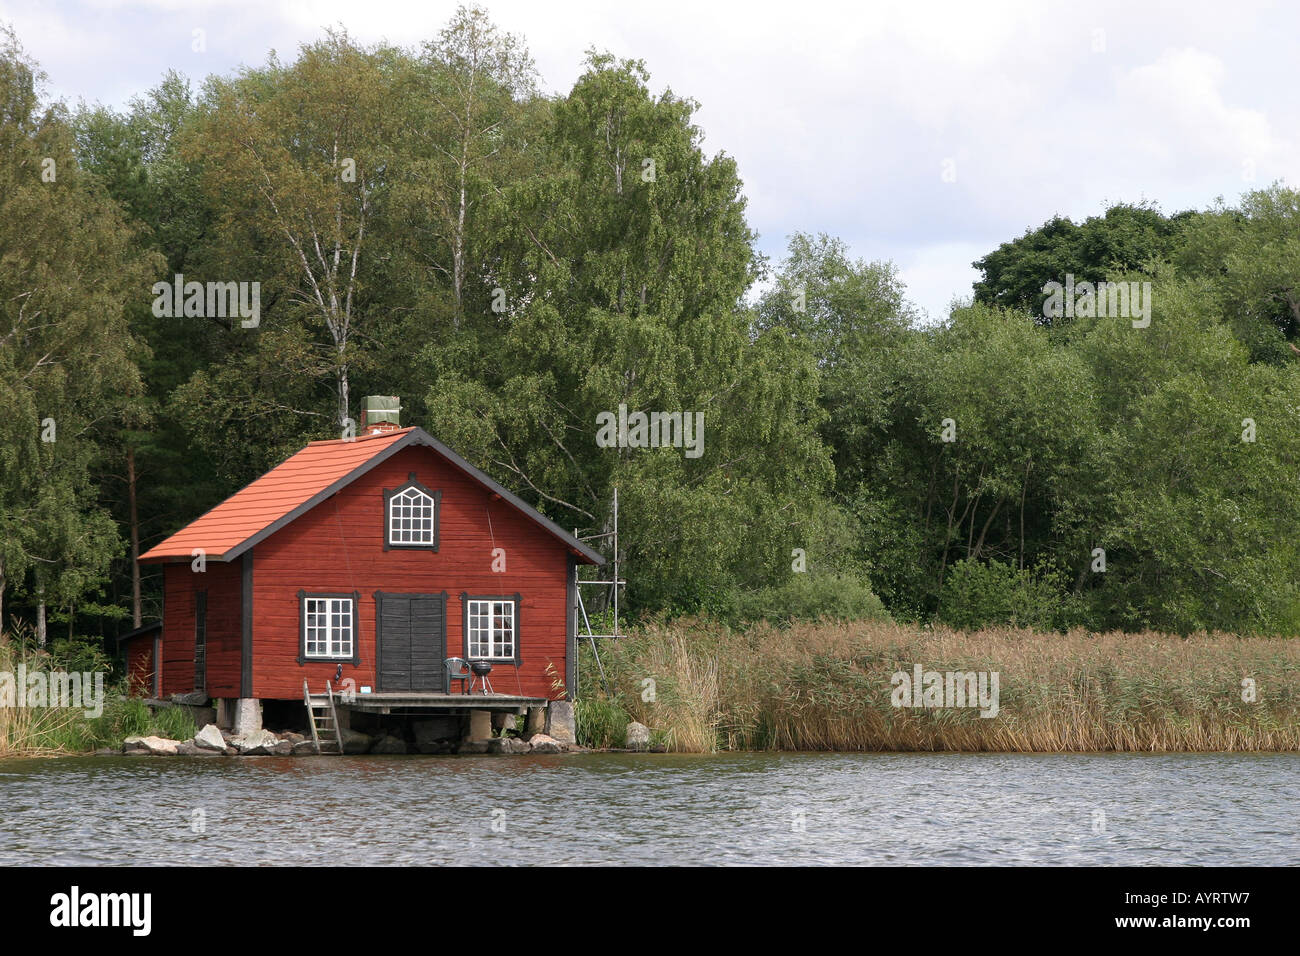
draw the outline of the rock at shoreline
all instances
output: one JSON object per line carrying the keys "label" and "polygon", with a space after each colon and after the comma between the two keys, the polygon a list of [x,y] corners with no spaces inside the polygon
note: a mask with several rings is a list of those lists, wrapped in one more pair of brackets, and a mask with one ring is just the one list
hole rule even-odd
{"label": "rock at shoreline", "polygon": [[271,754],[275,745],[279,742],[275,735],[265,730],[257,730],[241,735],[236,735],[230,739],[230,745],[234,747],[241,756],[266,755]]}
{"label": "rock at shoreline", "polygon": [[517,737],[496,737],[489,741],[487,752],[495,754],[518,754],[530,752],[530,745]]}
{"label": "rock at shoreline", "polygon": [[278,756],[292,756],[294,745],[292,741],[285,739],[280,739],[271,747],[269,752],[273,755]]}
{"label": "rock at shoreline", "polygon": [[303,740],[293,744],[291,749],[294,756],[311,756],[316,754],[315,747],[312,741],[308,740]]}
{"label": "rock at shoreline", "polygon": [[529,741],[530,751],[534,753],[559,753],[563,752],[564,748],[562,743],[553,737],[546,734],[536,734]]}
{"label": "rock at shoreline", "polygon": [[372,737],[364,733],[346,728],[342,728],[341,732],[343,744],[343,750],[345,754],[364,754],[368,751],[372,743]]}
{"label": "rock at shoreline", "polygon": [[487,754],[490,741],[486,740],[461,741],[457,749],[457,753],[462,754]]}
{"label": "rock at shoreline", "polygon": [[378,737],[368,751],[372,754],[407,754],[407,744],[402,740],[394,736],[385,734]]}
{"label": "rock at shoreline", "polygon": [[451,753],[455,751],[456,738],[459,734],[459,720],[455,718],[438,717],[413,721],[411,727],[414,737],[415,751],[426,754]]}
{"label": "rock at shoreline", "polygon": [[123,753],[130,755],[176,755],[178,751],[179,741],[152,736],[143,737],[139,736],[132,736],[126,738],[123,744]]}
{"label": "rock at shoreline", "polygon": [[207,724],[197,733],[193,739],[194,744],[199,748],[223,754],[227,745],[221,731],[214,724]]}
{"label": "rock at shoreline", "polygon": [[649,728],[639,722],[633,721],[628,724],[626,730],[626,748],[632,750],[649,750],[651,738]]}

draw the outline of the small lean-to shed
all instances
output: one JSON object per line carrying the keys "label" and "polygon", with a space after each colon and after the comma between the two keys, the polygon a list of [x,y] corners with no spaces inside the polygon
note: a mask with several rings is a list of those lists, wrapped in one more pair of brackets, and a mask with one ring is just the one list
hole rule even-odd
{"label": "small lean-to shed", "polygon": [[313,694],[323,692],[326,680],[367,693],[447,693],[450,689],[444,661],[449,657],[491,661],[493,687],[499,693],[551,699],[573,694],[576,659],[576,564],[604,564],[600,555],[477,470],[422,429],[363,420],[362,434],[353,439],[314,442],[141,556],[141,560],[164,565],[164,602],[157,685],[161,696],[198,690],[215,699],[302,700],[304,679]]}
{"label": "small lean-to shed", "polygon": [[161,622],[153,622],[121,635],[117,640],[119,648],[125,655],[128,686],[132,695],[153,698],[160,694],[159,674],[156,662],[161,658]]}

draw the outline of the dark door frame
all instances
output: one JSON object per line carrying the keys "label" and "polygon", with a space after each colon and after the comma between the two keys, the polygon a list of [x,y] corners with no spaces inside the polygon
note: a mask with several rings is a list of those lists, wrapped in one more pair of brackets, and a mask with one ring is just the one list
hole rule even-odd
{"label": "dark door frame", "polygon": [[206,649],[207,623],[206,619],[207,605],[207,590],[195,590],[195,633],[194,656],[194,690],[201,693],[206,693]]}

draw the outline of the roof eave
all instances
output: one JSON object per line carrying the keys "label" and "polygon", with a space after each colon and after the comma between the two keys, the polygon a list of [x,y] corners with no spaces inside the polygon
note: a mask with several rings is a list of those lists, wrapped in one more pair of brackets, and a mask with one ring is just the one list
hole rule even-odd
{"label": "roof eave", "polygon": [[[500,485],[420,427],[414,426],[407,433],[303,503],[219,556],[206,555],[208,560],[230,562],[319,504],[399,451],[414,444],[430,447],[463,471],[511,504],[564,543],[577,557],[597,566],[607,563],[601,555]],[[145,563],[189,561],[189,556],[160,555],[139,560]]]}

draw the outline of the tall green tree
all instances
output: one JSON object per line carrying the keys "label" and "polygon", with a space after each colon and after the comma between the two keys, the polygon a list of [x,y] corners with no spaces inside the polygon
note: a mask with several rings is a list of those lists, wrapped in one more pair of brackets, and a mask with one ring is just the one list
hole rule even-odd
{"label": "tall green tree", "polygon": [[41,104],[41,73],[23,52],[11,30],[0,36],[0,279],[0,577],[0,603],[10,585],[27,595],[42,633],[47,603],[73,603],[99,587],[120,542],[114,524],[99,506],[90,476],[101,454],[101,431],[122,414],[123,396],[138,390],[137,346],[125,318],[128,304],[144,296],[155,262],[140,253],[121,211],[77,163],[74,133],[63,106]]}

